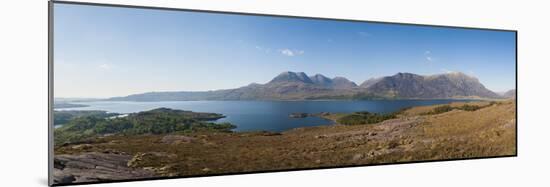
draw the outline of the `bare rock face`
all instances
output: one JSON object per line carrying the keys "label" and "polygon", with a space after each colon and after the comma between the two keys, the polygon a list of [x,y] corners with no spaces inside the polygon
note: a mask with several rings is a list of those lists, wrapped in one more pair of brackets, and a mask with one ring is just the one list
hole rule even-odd
{"label": "bare rock face", "polygon": [[155,177],[153,172],[140,169],[127,167],[127,162],[133,157],[130,155],[106,153],[90,152],[77,155],[55,155],[54,160],[54,183],[58,184],[62,184],[84,182],[93,182],[113,180],[134,179]]}

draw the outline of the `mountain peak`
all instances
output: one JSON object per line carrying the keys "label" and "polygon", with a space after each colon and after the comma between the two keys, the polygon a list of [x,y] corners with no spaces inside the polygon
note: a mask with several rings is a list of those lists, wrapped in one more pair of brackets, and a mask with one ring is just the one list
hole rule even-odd
{"label": "mountain peak", "polygon": [[452,72],[448,72],[442,75],[451,76],[464,77],[468,77],[473,78],[473,77],[462,72],[454,71]]}
{"label": "mountain peak", "polygon": [[272,79],[269,83],[290,82],[299,82],[312,84],[314,82],[303,72],[295,72],[287,71],[281,73],[276,77]]}
{"label": "mountain peak", "polygon": [[327,77],[321,74],[318,73],[313,76],[314,77]]}
{"label": "mountain peak", "polygon": [[314,84],[325,87],[330,87],[332,84],[332,80],[329,78],[321,74],[316,74],[313,76],[309,77],[313,82]]}
{"label": "mountain peak", "polygon": [[408,78],[421,77],[421,76],[416,74],[404,72],[400,72],[396,74],[391,77],[400,78]]}
{"label": "mountain peak", "polygon": [[358,86],[357,85],[357,84],[351,81],[346,78],[342,77],[334,77],[332,80],[333,84],[332,85],[333,88],[338,89],[350,89]]}
{"label": "mountain peak", "polygon": [[479,82],[477,78],[470,76],[460,72],[451,72],[449,73],[425,76],[409,73],[398,73],[392,76],[380,78],[379,80],[367,81],[361,85],[371,92],[395,97],[410,98],[466,98],[470,97],[493,98],[497,98],[498,95],[487,89]]}
{"label": "mountain peak", "polygon": [[458,98],[498,98],[513,97],[516,91],[511,91],[506,94],[499,95],[489,90],[474,77],[458,72],[434,75],[419,75],[411,73],[399,73],[389,76],[370,79],[362,83],[359,89],[354,82],[342,77],[329,78],[321,74],[316,74],[310,77],[305,72],[295,72],[287,71],[281,73],[266,84],[258,84],[254,83],[239,88],[231,89],[208,91],[198,91],[192,92],[188,91],[170,92],[154,92],[130,95],[125,97],[110,98],[110,100],[150,101],[195,100],[254,100],[263,99],[270,100],[274,99],[279,100],[296,100],[318,98],[338,98],[353,99],[357,96],[363,96],[377,98],[437,99]]}
{"label": "mountain peak", "polygon": [[329,79],[329,80],[331,79],[321,74],[315,74],[315,75],[310,77],[311,80],[316,79],[320,80],[321,79],[326,79],[324,80]]}
{"label": "mountain peak", "polygon": [[349,81],[347,78],[339,76],[337,76],[332,79],[334,80],[348,80]]}
{"label": "mountain peak", "polygon": [[432,79],[445,78],[455,82],[479,82],[478,78],[475,77],[461,72],[448,72],[443,74],[439,74],[428,76],[426,76],[426,79]]}

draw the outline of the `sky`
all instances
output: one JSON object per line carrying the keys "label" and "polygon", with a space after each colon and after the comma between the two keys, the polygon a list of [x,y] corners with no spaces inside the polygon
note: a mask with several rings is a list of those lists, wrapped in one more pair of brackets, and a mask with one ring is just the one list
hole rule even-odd
{"label": "sky", "polygon": [[328,77],[343,76],[359,84],[368,79],[404,72],[427,75],[455,72],[461,72],[476,77],[490,90],[500,92],[515,88],[515,32],[392,24],[278,17],[143,9],[62,4],[54,4],[54,97],[87,98],[102,98],[156,91],[200,91],[235,88],[254,83],[265,83],[282,72],[288,71],[303,72],[312,75],[319,73]]}

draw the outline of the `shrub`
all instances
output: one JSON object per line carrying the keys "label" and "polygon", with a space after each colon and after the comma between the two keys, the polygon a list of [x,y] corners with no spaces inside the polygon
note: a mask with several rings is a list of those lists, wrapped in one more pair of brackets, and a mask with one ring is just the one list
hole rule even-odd
{"label": "shrub", "polygon": [[466,111],[475,111],[482,108],[481,106],[474,105],[470,105],[466,104],[462,106],[457,108],[458,109]]}
{"label": "shrub", "polygon": [[426,113],[421,114],[424,115],[430,115],[439,114],[451,111],[455,109],[466,111],[474,111],[487,107],[491,106],[495,104],[499,104],[496,102],[491,102],[487,105],[480,106],[478,105],[473,105],[465,104],[461,106],[457,107],[452,107],[449,105],[444,105],[436,107],[431,111]]}
{"label": "shrub", "polygon": [[396,115],[392,113],[393,114],[379,114],[367,112],[363,112],[357,112],[344,116],[337,120],[338,123],[346,125],[355,125],[368,124],[372,124],[381,122],[385,120],[391,119],[396,117]]}
{"label": "shrub", "polygon": [[438,114],[448,112],[454,109],[452,108],[454,107],[452,107],[448,105],[445,105],[441,106],[434,108],[433,112],[436,114]]}

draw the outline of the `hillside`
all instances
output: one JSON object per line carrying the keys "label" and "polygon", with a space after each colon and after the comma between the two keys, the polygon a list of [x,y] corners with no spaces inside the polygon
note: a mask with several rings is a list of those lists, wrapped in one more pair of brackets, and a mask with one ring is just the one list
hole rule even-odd
{"label": "hillside", "polygon": [[208,91],[190,92],[183,91],[179,92],[152,92],[121,97],[110,98],[109,100],[130,101],[178,101],[201,100],[304,100],[327,99],[443,99],[466,98],[501,98],[503,97],[489,90],[475,78],[462,73],[453,73],[425,76],[408,73],[399,73],[395,75],[371,79],[364,82],[359,86],[346,78],[342,77],[329,78],[320,74],[309,76],[303,72],[288,72],[281,73],[265,84],[252,84],[238,88],[232,89]]}
{"label": "hillside", "polygon": [[63,126],[54,130],[54,144],[57,146],[65,144],[72,144],[86,141],[107,135],[113,134],[130,135],[153,134],[163,134],[175,132],[188,132],[207,131],[226,132],[236,127],[229,123],[214,123],[210,121],[226,117],[221,114],[213,113],[205,113],[171,109],[165,108],[158,108],[152,110],[135,113],[131,113],[123,117],[116,117],[117,114],[107,113],[103,111],[71,111],[70,117],[61,118],[64,120]]}
{"label": "hillside", "polygon": [[502,96],[506,98],[515,98],[516,96],[516,91],[517,90],[514,89],[510,90],[506,92],[502,93]]}
{"label": "hillside", "polygon": [[381,96],[403,98],[421,98],[425,99],[434,98],[499,98],[499,95],[489,90],[482,85],[477,78],[469,76],[465,74],[457,72],[452,73],[427,76],[423,76],[409,73],[399,73],[395,75],[372,80],[363,84],[368,93]]}
{"label": "hillside", "polygon": [[[400,112],[382,121],[371,124],[351,123],[353,125],[335,125],[298,128],[280,133],[264,132],[231,132],[219,131],[177,132],[165,134],[113,135],[100,137],[81,143],[55,146],[55,168],[54,177],[56,181],[77,182],[88,182],[118,179],[135,179],[155,177],[191,176],[260,171],[298,169],[417,161],[504,156],[516,155],[516,137],[515,102],[510,100],[497,102],[457,103],[442,105],[415,107]],[[368,114],[363,112],[350,114],[327,114],[323,117],[339,122],[351,116]]]}

